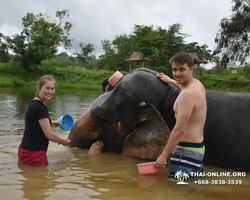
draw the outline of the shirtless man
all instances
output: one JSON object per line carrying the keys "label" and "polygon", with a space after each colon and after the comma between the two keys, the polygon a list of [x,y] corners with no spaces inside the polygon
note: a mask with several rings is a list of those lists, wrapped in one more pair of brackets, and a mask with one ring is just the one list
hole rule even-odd
{"label": "shirtless man", "polygon": [[175,81],[162,73],[156,75],[162,79],[162,81],[171,83],[180,89],[181,91],[173,106],[175,113],[176,123],[171,133],[168,141],[160,156],[156,159],[156,165],[159,169],[165,167],[167,158],[171,152],[170,173],[170,178],[174,178],[176,172],[181,170],[186,173],[191,177],[191,172],[199,172],[203,171],[203,160],[205,149],[203,142],[203,132],[207,111],[206,92],[204,87],[201,82],[193,77],[193,60],[190,55],[184,52],[177,55],[171,58],[170,62],[172,66],[172,70]]}

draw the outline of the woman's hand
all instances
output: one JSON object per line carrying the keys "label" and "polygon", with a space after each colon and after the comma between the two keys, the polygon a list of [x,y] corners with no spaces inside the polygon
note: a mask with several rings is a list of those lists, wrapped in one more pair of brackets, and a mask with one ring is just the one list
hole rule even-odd
{"label": "woman's hand", "polygon": [[57,120],[53,120],[52,122],[52,126],[53,126],[57,127],[61,125],[61,123]]}
{"label": "woman's hand", "polygon": [[58,143],[58,145],[61,144],[65,146],[69,146],[71,144],[71,140],[64,139],[64,142],[62,143]]}

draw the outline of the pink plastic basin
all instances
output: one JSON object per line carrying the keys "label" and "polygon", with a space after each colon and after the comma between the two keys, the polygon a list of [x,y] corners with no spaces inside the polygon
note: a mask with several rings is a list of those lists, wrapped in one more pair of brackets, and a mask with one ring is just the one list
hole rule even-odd
{"label": "pink plastic basin", "polygon": [[138,170],[140,175],[141,174],[153,174],[158,172],[158,169],[155,165],[156,162],[149,162],[145,163],[137,164]]}
{"label": "pink plastic basin", "polygon": [[108,81],[112,88],[113,87],[114,87],[119,80],[123,77],[123,74],[118,71],[116,71],[109,79]]}

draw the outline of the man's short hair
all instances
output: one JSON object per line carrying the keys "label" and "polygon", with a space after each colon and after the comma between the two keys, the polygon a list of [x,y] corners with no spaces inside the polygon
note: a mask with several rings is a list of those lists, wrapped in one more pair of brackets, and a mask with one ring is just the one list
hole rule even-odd
{"label": "man's short hair", "polygon": [[183,66],[186,62],[189,67],[193,67],[194,65],[193,59],[188,53],[184,52],[183,52],[181,53],[180,53],[174,56],[169,60],[170,64],[176,63],[177,64],[183,64]]}

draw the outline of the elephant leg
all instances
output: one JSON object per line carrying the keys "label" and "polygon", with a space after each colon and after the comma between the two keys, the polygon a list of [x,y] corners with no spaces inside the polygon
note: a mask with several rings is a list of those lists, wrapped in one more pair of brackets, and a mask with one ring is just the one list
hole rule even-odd
{"label": "elephant leg", "polygon": [[157,109],[153,105],[149,104],[140,104],[141,106],[139,121],[136,126],[132,133],[127,136],[125,140],[124,145],[122,152],[123,155],[127,155],[135,157],[142,158],[156,159],[161,153],[165,146],[168,139],[170,135],[170,130]]}
{"label": "elephant leg", "polygon": [[88,154],[91,155],[95,155],[100,154],[104,146],[104,143],[100,140],[96,141],[95,143],[93,143],[89,149]]}

